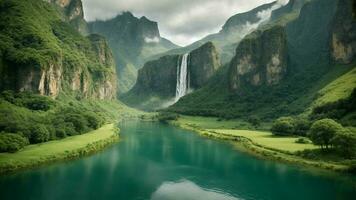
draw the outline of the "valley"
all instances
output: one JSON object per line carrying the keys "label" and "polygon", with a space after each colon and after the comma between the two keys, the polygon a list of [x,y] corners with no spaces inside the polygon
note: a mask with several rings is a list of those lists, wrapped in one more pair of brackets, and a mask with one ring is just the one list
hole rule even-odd
{"label": "valley", "polygon": [[[184,200],[209,199],[213,200],[230,199],[353,199],[356,191],[356,0],[281,0],[271,1],[246,0],[229,1],[189,2],[131,1],[133,2],[80,0],[0,0],[0,199],[119,199]],[[204,32],[205,36],[191,43],[182,45],[182,41],[189,41]],[[222,22],[222,16],[238,4],[236,10]]]}

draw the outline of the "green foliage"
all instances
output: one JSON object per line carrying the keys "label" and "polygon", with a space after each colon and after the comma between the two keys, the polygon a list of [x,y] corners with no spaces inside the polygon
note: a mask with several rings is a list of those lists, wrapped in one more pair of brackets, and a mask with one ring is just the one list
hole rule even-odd
{"label": "green foliage", "polygon": [[261,119],[257,116],[251,115],[253,116],[250,116],[247,120],[250,124],[254,126],[255,128],[260,126],[261,122]]}
{"label": "green foliage", "polygon": [[271,128],[272,133],[276,135],[293,135],[306,136],[306,134],[310,127],[310,123],[306,119],[297,117],[298,118],[288,117],[283,117],[279,118],[275,121],[274,122]]}
{"label": "green foliage", "polygon": [[331,119],[322,119],[313,123],[310,130],[308,134],[308,136],[314,144],[319,145],[320,145],[322,149],[324,148],[328,149],[332,143],[331,142],[334,137],[338,134],[343,131],[343,127],[338,123]]}
{"label": "green foliage", "polygon": [[294,119],[291,117],[282,117],[278,119],[273,123],[273,124],[271,128],[272,133],[276,135],[291,135],[294,133],[295,129]]}
{"label": "green foliage", "polygon": [[40,110],[45,111],[49,110],[54,104],[54,101],[50,98],[46,96],[42,96],[37,94],[34,94],[29,92],[15,93],[16,92],[9,90],[5,90],[7,91],[3,91],[0,95],[0,97],[9,102],[16,105],[21,107],[25,107],[31,110]]}
{"label": "green foliage", "polygon": [[356,155],[356,135],[354,134],[350,131],[346,129],[343,129],[345,130],[339,132],[332,138],[331,142],[333,146],[342,156],[347,158],[351,158]]}
{"label": "green foliage", "polygon": [[336,120],[340,120],[343,125],[354,126],[356,126],[356,121],[354,120],[347,120],[350,116],[354,118],[353,114],[354,115],[356,111],[356,89],[354,89],[349,97],[344,99],[340,99],[337,101],[327,103],[314,107],[314,108],[310,116],[313,119],[331,118]]}
{"label": "green foliage", "polygon": [[[9,91],[5,91],[0,94],[0,132],[12,133],[25,138],[28,141],[32,143],[37,143],[64,138],[68,136],[78,135],[100,127],[105,123],[116,119],[125,113],[125,117],[130,117],[135,115],[134,111],[127,108],[115,101],[78,101],[72,98],[62,96],[58,97],[58,100],[53,100],[47,97],[29,93],[16,93]],[[33,102],[32,99],[43,99],[49,102],[49,110],[43,110],[31,109],[26,102]],[[4,144],[0,142],[0,148],[5,149],[10,149]]]}
{"label": "green foliage", "polygon": [[30,142],[33,144],[45,142],[49,140],[50,138],[50,134],[48,130],[45,125],[41,124],[35,124],[37,125],[33,125],[30,127],[30,131],[31,135],[29,135]]}
{"label": "green foliage", "polygon": [[295,142],[295,143],[304,144],[309,144],[310,143],[309,139],[303,137],[299,137]]}
{"label": "green foliage", "polygon": [[165,122],[169,121],[176,120],[179,118],[179,115],[174,113],[166,112],[161,112],[157,115],[157,119],[161,122]]}
{"label": "green foliage", "polygon": [[29,144],[29,141],[25,138],[17,134],[9,133],[0,133],[0,152],[15,152],[21,149],[25,146]]}

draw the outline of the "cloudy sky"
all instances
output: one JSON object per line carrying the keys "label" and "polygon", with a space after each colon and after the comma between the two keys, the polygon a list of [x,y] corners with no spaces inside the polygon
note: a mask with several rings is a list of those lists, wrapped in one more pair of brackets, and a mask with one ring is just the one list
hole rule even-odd
{"label": "cloudy sky", "polygon": [[214,33],[219,31],[226,20],[232,15],[250,10],[262,4],[271,2],[274,0],[83,0],[86,21],[92,21],[96,19],[109,19],[124,11],[131,11],[137,17],[145,16],[150,19],[158,22],[161,35],[179,45],[184,46],[193,42],[211,33]]}

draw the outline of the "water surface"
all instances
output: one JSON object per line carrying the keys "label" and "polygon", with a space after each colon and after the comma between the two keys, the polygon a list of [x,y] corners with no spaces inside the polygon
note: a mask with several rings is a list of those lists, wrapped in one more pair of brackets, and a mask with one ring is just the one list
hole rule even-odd
{"label": "water surface", "polygon": [[355,178],[336,176],[321,176],[296,166],[258,159],[235,150],[232,145],[222,141],[213,140],[201,137],[193,133],[167,125],[157,123],[127,122],[121,124],[122,141],[116,144],[102,152],[92,156],[69,162],[51,165],[6,176],[0,177],[0,199],[93,199],[140,200],[226,200],[249,199],[253,200],[286,199],[292,200],[325,199],[352,199],[356,198]]}

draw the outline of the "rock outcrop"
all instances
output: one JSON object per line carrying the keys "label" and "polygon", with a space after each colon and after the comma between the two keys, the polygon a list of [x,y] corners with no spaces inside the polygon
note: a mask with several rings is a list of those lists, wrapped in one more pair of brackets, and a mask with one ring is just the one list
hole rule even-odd
{"label": "rock outcrop", "polygon": [[[182,60],[182,55],[167,55],[155,60],[147,62],[138,72],[137,80],[135,86],[127,93],[122,97],[123,101],[133,106],[145,104],[146,105],[151,106],[147,101],[153,97],[163,100],[169,100],[175,97],[176,93],[178,65],[180,67]],[[193,90],[198,89],[208,82],[208,81],[221,66],[220,61],[215,47],[210,41],[190,53],[188,57],[188,63],[187,67],[189,88]]]}
{"label": "rock outcrop", "polygon": [[[46,2],[34,0],[22,1],[18,0],[14,1],[6,0],[6,3],[18,9],[15,17],[11,17],[14,12],[8,9],[4,9],[4,14],[0,18],[0,26],[5,28],[0,33],[0,37],[5,39],[0,41],[0,90],[29,91],[43,95],[47,95],[55,98],[62,93],[79,98],[112,99],[116,98],[116,76],[115,63],[111,52],[106,41],[102,36],[96,35],[90,35],[86,38],[80,34],[71,26],[67,20],[61,18],[61,14],[49,4]],[[60,6],[65,6],[70,5],[72,1],[63,1],[54,1]],[[2,17],[9,16],[12,20],[10,23],[14,26],[4,26],[4,23],[8,23]],[[36,20],[32,20],[29,16],[36,13]],[[33,27],[39,27],[34,30]],[[29,9],[21,9],[25,7]]]}
{"label": "rock outcrop", "polygon": [[120,91],[124,92],[131,88],[134,84],[136,79],[137,71],[146,62],[146,58],[154,54],[157,54],[178,47],[164,38],[161,37],[159,31],[157,23],[148,19],[144,16],[140,18],[135,17],[131,12],[124,12],[116,16],[115,18],[103,21],[95,21],[88,23],[90,32],[102,35],[107,38],[115,60],[116,61],[118,74]]}
{"label": "rock outcrop", "polygon": [[283,78],[287,71],[287,52],[286,33],[284,27],[276,26],[270,29],[261,31],[257,31],[250,35],[242,41],[237,48],[235,56],[230,63],[229,74],[229,85],[231,90],[237,90],[242,87],[266,85],[274,85],[279,83]]}
{"label": "rock outcrop", "polygon": [[192,51],[189,56],[188,67],[189,72],[190,76],[190,88],[195,89],[202,87],[215,73],[218,69],[221,66],[219,57],[216,48],[213,44],[212,42],[208,42],[199,48]]}
{"label": "rock outcrop", "polygon": [[46,1],[59,7],[62,11],[67,21],[78,31],[84,35],[88,33],[88,29],[86,21],[84,19],[84,14],[82,2],[81,0],[46,0]]}
{"label": "rock outcrop", "polygon": [[354,0],[339,0],[337,7],[336,15],[333,22],[333,27],[331,41],[331,45],[332,57],[334,61],[344,64],[348,64],[354,61],[356,53],[356,20],[353,13],[353,8],[354,10],[353,4]]}

